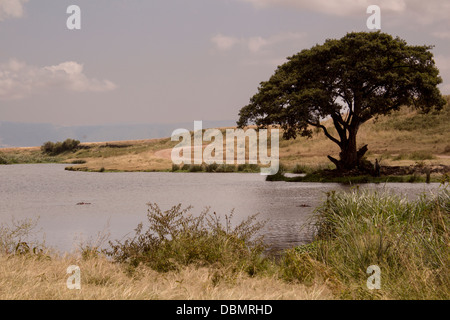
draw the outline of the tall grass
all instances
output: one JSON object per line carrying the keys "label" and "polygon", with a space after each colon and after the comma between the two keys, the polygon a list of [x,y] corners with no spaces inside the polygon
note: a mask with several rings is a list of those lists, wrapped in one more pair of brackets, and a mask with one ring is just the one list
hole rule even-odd
{"label": "tall grass", "polygon": [[[340,193],[332,192],[328,194],[328,199],[317,211],[318,217],[312,225],[316,238],[314,243],[305,247],[289,250],[284,257],[284,277],[289,280],[298,279],[305,281],[319,277],[329,280],[335,286],[336,292],[341,298],[363,299],[372,298],[405,299],[446,299],[450,298],[449,254],[450,193],[448,187],[440,190],[436,196],[424,195],[416,201],[409,202],[403,197],[386,193],[355,190],[349,193]],[[381,269],[381,290],[372,292],[366,288],[367,268],[371,265],[378,265]]]}

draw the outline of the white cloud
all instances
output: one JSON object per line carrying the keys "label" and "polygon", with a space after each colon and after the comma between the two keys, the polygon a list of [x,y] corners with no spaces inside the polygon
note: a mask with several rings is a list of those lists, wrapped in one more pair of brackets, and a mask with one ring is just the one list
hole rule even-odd
{"label": "white cloud", "polygon": [[23,5],[24,7],[24,3],[28,2],[28,0],[0,0],[0,21],[4,20],[8,18],[19,18],[23,16],[24,10]]}
{"label": "white cloud", "polygon": [[313,1],[307,0],[240,0],[243,1],[248,2],[259,8],[274,6],[290,7],[300,9],[306,9],[323,13],[342,16],[351,15],[358,13],[366,14],[366,10],[369,5],[377,4],[383,10],[398,12],[405,10],[406,6],[406,0],[379,0],[375,4],[373,0],[317,0]]}
{"label": "white cloud", "polygon": [[432,32],[431,35],[437,38],[442,39],[450,39],[450,31],[435,31],[437,32]]}
{"label": "white cloud", "polygon": [[374,4],[378,5],[381,9],[382,14],[387,13],[393,13],[397,15],[402,15],[411,19],[406,19],[411,23],[418,22],[426,24],[440,20],[448,20],[448,14],[450,11],[450,1],[436,0],[429,0],[425,1],[421,0],[379,0],[375,1],[371,0],[316,0],[312,1],[308,0],[240,0],[249,3],[258,8],[273,7],[273,6],[282,7],[286,7],[309,10],[330,15],[342,16],[365,15],[367,7]]}
{"label": "white cloud", "polygon": [[238,38],[227,36],[221,34],[217,34],[219,35],[214,36],[211,40],[218,49],[224,51],[232,49],[235,45],[239,43],[240,41]]}
{"label": "white cloud", "polygon": [[7,64],[0,64],[0,99],[6,100],[21,99],[33,94],[47,92],[52,90],[62,90],[74,92],[101,92],[114,90],[117,86],[112,82],[108,80],[89,79],[83,72],[83,65],[72,61],[64,62],[57,65],[41,67],[32,66],[12,58]]}
{"label": "white cloud", "polygon": [[226,36],[221,34],[214,36],[211,40],[217,49],[223,51],[227,51],[239,45],[254,54],[259,53],[265,52],[274,46],[282,43],[298,41],[306,37],[306,33],[300,33],[292,32],[290,33],[284,33],[275,35],[265,38],[260,36],[244,38],[239,38],[230,36]]}

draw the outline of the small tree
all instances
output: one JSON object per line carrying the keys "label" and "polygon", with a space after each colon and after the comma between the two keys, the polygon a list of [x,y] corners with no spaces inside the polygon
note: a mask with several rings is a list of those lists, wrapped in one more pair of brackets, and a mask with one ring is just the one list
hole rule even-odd
{"label": "small tree", "polygon": [[[288,62],[279,67],[269,81],[261,83],[258,92],[250,100],[250,104],[240,109],[238,126],[243,127],[250,123],[254,123],[261,128],[276,124],[282,128],[286,139],[295,138],[299,133],[303,136],[312,137],[312,127],[321,128],[326,136],[340,147],[339,159],[327,156],[339,170],[349,170],[358,166],[367,149],[367,144],[358,150],[356,137],[360,126],[370,119],[379,115],[386,115],[398,109],[403,105],[410,105],[427,112],[434,108],[441,109],[445,102],[437,86],[442,82],[430,51],[433,46],[410,46],[403,40],[381,32],[361,32],[348,34],[339,40],[328,40],[322,45],[317,45],[288,58]],[[320,121],[331,118],[337,134],[333,136]]]}

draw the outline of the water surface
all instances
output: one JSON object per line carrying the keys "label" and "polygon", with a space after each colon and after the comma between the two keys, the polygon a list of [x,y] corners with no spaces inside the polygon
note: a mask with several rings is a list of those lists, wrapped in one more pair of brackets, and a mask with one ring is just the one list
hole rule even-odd
{"label": "water surface", "polygon": [[[255,213],[260,213],[259,219],[269,221],[263,231],[266,242],[274,249],[282,249],[307,242],[311,237],[302,226],[306,223],[316,207],[326,199],[326,191],[347,189],[351,187],[330,183],[302,183],[266,182],[264,177],[258,174],[242,173],[93,173],[64,171],[65,165],[52,164],[0,166],[0,223],[10,222],[12,217],[16,219],[39,217],[39,226],[45,235],[47,245],[51,246],[61,251],[72,251],[79,241],[97,237],[98,232],[108,229],[111,239],[120,239],[128,234],[132,235],[137,224],[146,220],[147,202],[157,203],[164,210],[180,203],[184,206],[193,205],[192,214],[197,214],[208,206],[220,216],[228,214],[234,209],[234,222],[236,223]],[[387,183],[389,184],[366,184],[364,188],[382,189],[386,188],[389,192],[402,193],[412,198],[425,191],[438,189],[438,184]],[[76,205],[81,202],[90,203],[89,205]]]}

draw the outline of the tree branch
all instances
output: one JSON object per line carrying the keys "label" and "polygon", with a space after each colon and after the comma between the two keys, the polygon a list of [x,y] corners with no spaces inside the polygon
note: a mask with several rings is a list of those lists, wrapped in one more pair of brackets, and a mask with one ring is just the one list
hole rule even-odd
{"label": "tree branch", "polygon": [[319,123],[315,123],[313,122],[307,121],[308,124],[322,129],[327,138],[328,138],[332,141],[337,144],[341,147],[341,141],[340,141],[334,137],[330,134],[325,126]]}

